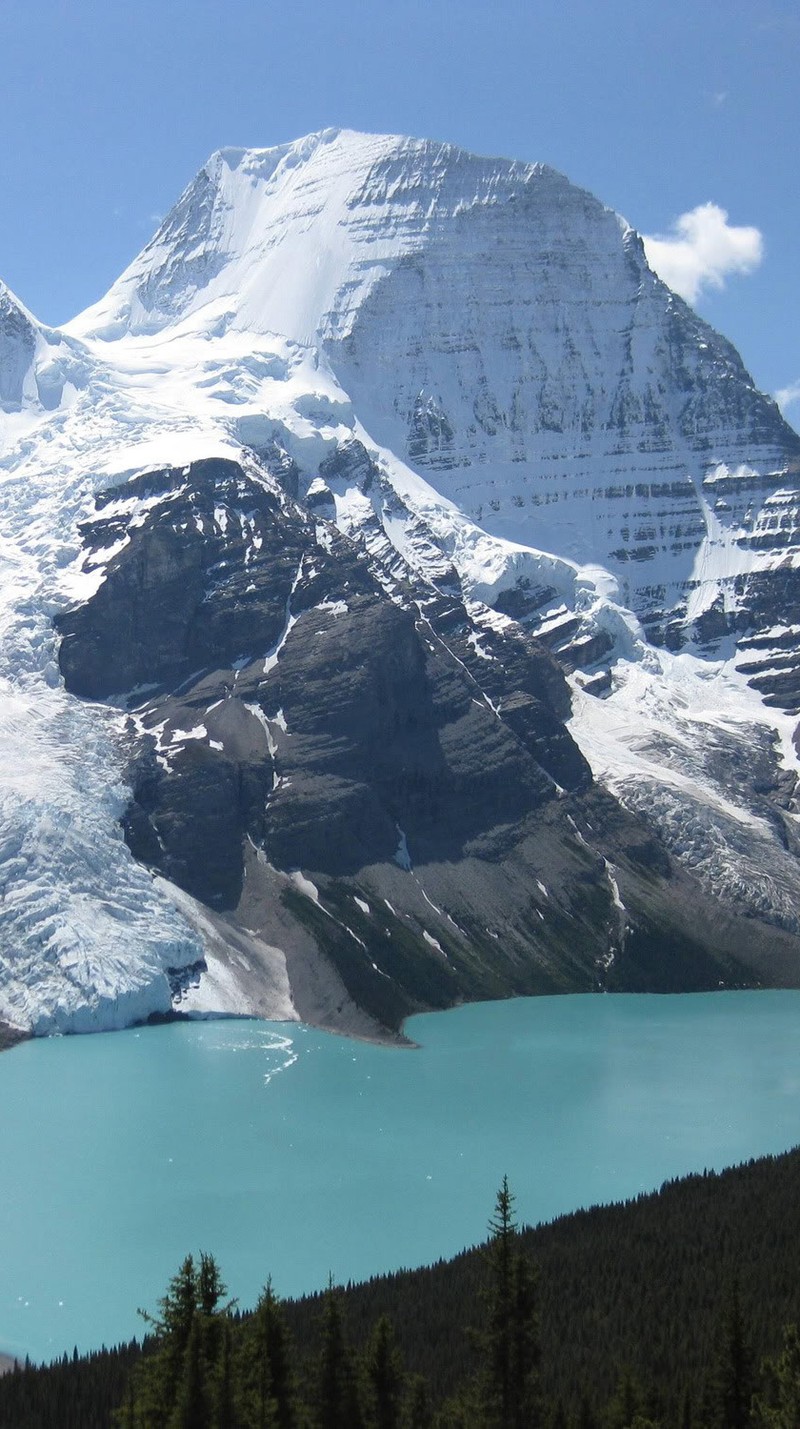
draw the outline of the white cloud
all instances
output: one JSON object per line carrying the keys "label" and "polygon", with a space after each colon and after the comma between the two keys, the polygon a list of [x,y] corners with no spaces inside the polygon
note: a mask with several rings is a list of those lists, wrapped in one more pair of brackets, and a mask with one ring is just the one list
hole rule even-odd
{"label": "white cloud", "polygon": [[668,235],[642,236],[649,264],[668,285],[688,301],[694,303],[705,287],[722,288],[726,278],[732,274],[746,274],[758,267],[763,255],[763,242],[761,232],[756,227],[737,227],[729,223],[727,211],[709,201],[678,217]]}
{"label": "white cloud", "polygon": [[778,390],[775,394],[775,399],[782,411],[785,411],[787,407],[800,402],[800,378],[786,387]]}

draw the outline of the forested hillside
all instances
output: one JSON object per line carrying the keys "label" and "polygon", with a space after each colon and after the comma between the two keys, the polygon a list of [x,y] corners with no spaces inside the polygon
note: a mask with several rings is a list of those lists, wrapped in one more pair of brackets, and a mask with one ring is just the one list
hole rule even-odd
{"label": "forested hillside", "polygon": [[[135,1346],[64,1361],[46,1369],[22,1368],[0,1381],[0,1425],[15,1429],[92,1429],[113,1424],[189,1429],[230,1426],[334,1427],[538,1425],[607,1429],[654,1424],[666,1429],[723,1429],[740,1424],[795,1429],[800,1422],[800,1346],[786,1327],[800,1320],[800,1154],[799,1150],[723,1172],[686,1178],[624,1205],[592,1209],[516,1234],[512,1201],[499,1194],[488,1245],[424,1270],[394,1274],[280,1306],[269,1289],[254,1316],[228,1309],[220,1272],[210,1255],[185,1260],[162,1300],[145,1357]],[[777,1369],[765,1371],[764,1356],[778,1357]]]}

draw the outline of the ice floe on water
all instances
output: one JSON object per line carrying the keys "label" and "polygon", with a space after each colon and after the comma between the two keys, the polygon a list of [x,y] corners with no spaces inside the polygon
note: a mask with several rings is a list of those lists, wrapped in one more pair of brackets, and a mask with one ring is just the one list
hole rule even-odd
{"label": "ice floe on water", "polygon": [[232,1037],[228,1034],[224,1040],[216,1041],[210,1033],[204,1044],[208,1051],[227,1053],[258,1053],[260,1060],[266,1061],[267,1065],[262,1075],[266,1086],[282,1072],[296,1064],[300,1055],[292,1037],[279,1031],[256,1026],[248,1023],[248,1030]]}

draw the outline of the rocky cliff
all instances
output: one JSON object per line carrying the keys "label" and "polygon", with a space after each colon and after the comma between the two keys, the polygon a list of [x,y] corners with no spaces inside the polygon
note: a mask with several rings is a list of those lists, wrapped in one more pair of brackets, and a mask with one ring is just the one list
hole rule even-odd
{"label": "rocky cliff", "polygon": [[480,158],[430,142],[329,131],[275,150],[221,150],[196,177],[151,242],[104,299],[59,334],[40,327],[10,295],[0,294],[2,526],[16,576],[0,589],[3,641],[0,964],[0,1019],[39,1030],[118,1024],[170,1008],[296,1016],[377,1036],[413,1009],[479,996],[606,987],[673,989],[800,981],[795,726],[800,699],[795,544],[799,439],[753,384],[736,353],[648,270],[639,236],[622,220],[546,166]]}

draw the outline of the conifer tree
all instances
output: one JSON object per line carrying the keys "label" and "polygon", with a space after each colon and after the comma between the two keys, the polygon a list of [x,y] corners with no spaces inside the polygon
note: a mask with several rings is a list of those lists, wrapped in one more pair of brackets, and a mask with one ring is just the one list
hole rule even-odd
{"label": "conifer tree", "polygon": [[680,1429],[692,1429],[693,1422],[692,1399],[691,1391],[687,1388],[684,1392],[681,1409],[680,1420]]}
{"label": "conifer tree", "polygon": [[143,1429],[165,1429],[169,1424],[184,1377],[184,1363],[197,1305],[197,1273],[193,1257],[189,1255],[184,1260],[175,1276],[171,1278],[165,1295],[159,1302],[159,1314],[155,1316],[139,1310],[156,1341],[155,1350],[142,1361],[135,1379],[135,1422]]}
{"label": "conifer tree", "polygon": [[281,1306],[268,1280],[243,1337],[242,1360],[242,1400],[247,1407],[242,1412],[246,1429],[296,1429],[298,1422],[297,1391],[291,1360],[291,1344]]}
{"label": "conifer tree", "polygon": [[429,1391],[427,1382],[422,1375],[417,1374],[406,1377],[406,1393],[401,1422],[403,1429],[430,1429],[432,1422],[432,1416],[429,1399]]}
{"label": "conifer tree", "polygon": [[321,1345],[318,1362],[313,1408],[313,1423],[316,1429],[363,1429],[363,1424],[351,1354],[347,1343],[340,1297],[331,1281],[324,1297],[321,1321]]}
{"label": "conifer tree", "polygon": [[387,1315],[382,1315],[374,1326],[365,1350],[363,1361],[367,1406],[367,1423],[370,1429],[399,1429],[401,1400],[404,1378],[401,1358],[397,1347],[393,1328]]}
{"label": "conifer tree", "polygon": [[277,1406],[273,1395],[269,1360],[257,1352],[251,1335],[243,1335],[240,1340],[237,1362],[236,1397],[238,1420],[243,1429],[277,1429]]}
{"label": "conifer tree", "polygon": [[128,1387],[124,1406],[116,1412],[114,1422],[118,1429],[136,1429],[136,1411],[133,1381],[130,1380]]}
{"label": "conifer tree", "polygon": [[218,1360],[214,1390],[214,1429],[238,1429],[238,1417],[235,1412],[234,1403],[234,1380],[231,1325],[229,1316],[225,1314],[222,1318]]}
{"label": "conifer tree", "polygon": [[133,1423],[140,1429],[224,1429],[216,1422],[222,1406],[220,1395],[220,1372],[225,1341],[227,1312],[218,1308],[225,1291],[215,1259],[202,1253],[198,1267],[192,1256],[186,1257],[159,1304],[159,1313],[156,1317],[140,1311],[150,1327],[156,1342],[154,1350],[143,1358],[133,1382]]}
{"label": "conifer tree", "polygon": [[547,1429],[568,1429],[568,1422],[562,1399],[558,1399],[551,1411],[547,1423]]}
{"label": "conifer tree", "polygon": [[485,1253],[488,1276],[483,1296],[485,1311],[483,1328],[477,1338],[483,1361],[479,1384],[479,1395],[486,1425],[502,1429],[534,1429],[539,1423],[538,1403],[539,1329],[536,1302],[536,1273],[532,1263],[520,1246],[514,1214],[514,1199],[504,1175],[489,1225],[490,1237]]}
{"label": "conifer tree", "polygon": [[182,1373],[177,1389],[174,1406],[168,1421],[169,1429],[211,1429],[211,1407],[209,1395],[209,1380],[203,1320],[197,1313],[193,1318],[183,1359]]}
{"label": "conifer tree", "polygon": [[226,1287],[223,1282],[215,1258],[207,1253],[201,1253],[199,1270],[197,1274],[196,1293],[197,1307],[204,1315],[209,1316],[213,1315],[227,1291]]}
{"label": "conifer tree", "polygon": [[767,1362],[764,1368],[766,1384],[763,1394],[757,1396],[754,1402],[753,1420],[758,1429],[796,1429],[800,1422],[800,1335],[795,1324],[785,1327],[783,1350],[776,1360]]}
{"label": "conifer tree", "polygon": [[630,1429],[633,1424],[643,1416],[644,1406],[642,1391],[638,1382],[629,1367],[624,1367],[620,1374],[614,1394],[607,1407],[604,1421],[607,1429]]}
{"label": "conifer tree", "polygon": [[435,1417],[435,1429],[485,1429],[486,1421],[480,1406],[476,1403],[475,1398],[468,1393],[446,1401]]}
{"label": "conifer tree", "polygon": [[752,1422],[751,1407],[756,1384],[754,1355],[747,1338],[741,1305],[738,1281],[733,1280],[724,1315],[717,1355],[711,1382],[711,1404],[713,1429],[748,1429]]}
{"label": "conifer tree", "polygon": [[599,1423],[585,1392],[582,1395],[579,1407],[576,1429],[599,1429]]}

